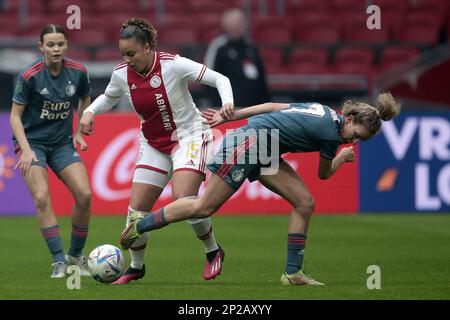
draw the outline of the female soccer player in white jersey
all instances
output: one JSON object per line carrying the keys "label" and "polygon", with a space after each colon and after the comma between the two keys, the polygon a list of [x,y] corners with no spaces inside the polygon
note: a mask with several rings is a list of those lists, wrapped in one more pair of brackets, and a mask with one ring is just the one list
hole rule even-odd
{"label": "female soccer player in white jersey", "polygon": [[[285,270],[281,277],[281,283],[288,285],[322,285],[304,273],[302,266],[309,222],[315,206],[313,197],[301,179],[287,162],[280,158],[281,154],[289,152],[320,152],[318,175],[321,179],[329,179],[343,163],[354,161],[353,147],[344,147],[337,153],[338,148],[343,144],[355,144],[362,140],[371,139],[380,129],[382,120],[390,120],[400,112],[400,107],[389,93],[384,93],[379,96],[375,107],[365,103],[354,101],[346,101],[343,106],[343,116],[328,107],[317,103],[268,103],[238,110],[232,115],[232,120],[250,117],[247,125],[226,136],[219,151],[208,166],[209,170],[213,172],[203,196],[196,199],[180,199],[148,215],[136,212],[132,215],[130,224],[121,235],[121,247],[126,249],[139,238],[141,233],[161,228],[170,223],[186,219],[210,217],[237,191],[247,178],[251,181],[258,180],[270,190],[281,196],[293,206],[289,219],[287,243],[287,254]],[[217,125],[225,121],[217,113],[208,111],[203,113],[210,125]],[[277,165],[269,174],[267,163],[261,158],[269,152]],[[276,134],[270,136],[262,133],[271,131]],[[264,140],[267,137],[273,141]]]}
{"label": "female soccer player in white jersey", "polygon": [[[89,135],[93,132],[94,115],[110,110],[122,95],[126,95],[141,119],[140,149],[133,179],[128,214],[128,218],[134,211],[150,211],[166,185],[172,178],[172,194],[174,199],[197,195],[200,186],[205,177],[206,164],[213,154],[213,138],[209,125],[203,124],[201,115],[194,103],[187,86],[187,81],[196,81],[217,88],[222,101],[221,115],[227,119],[233,115],[233,92],[228,78],[207,68],[203,65],[178,55],[155,51],[156,43],[156,29],[145,20],[132,18],[125,22],[121,27],[119,48],[125,61],[116,66],[104,94],[98,97],[85,111],[81,120],[82,132]],[[224,252],[217,244],[212,230],[210,218],[188,220],[199,239],[204,242],[206,255],[203,277],[207,280],[215,278],[221,271]],[[131,265],[115,284],[125,284],[143,277],[145,273],[144,258],[147,238],[146,234],[131,247]]]}

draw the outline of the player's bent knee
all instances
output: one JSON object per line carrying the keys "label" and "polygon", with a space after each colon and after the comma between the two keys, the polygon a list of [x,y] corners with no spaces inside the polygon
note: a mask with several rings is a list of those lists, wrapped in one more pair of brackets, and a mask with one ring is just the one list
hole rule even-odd
{"label": "player's bent knee", "polygon": [[214,214],[218,209],[216,205],[204,203],[200,203],[200,204],[198,207],[196,218],[207,218]]}
{"label": "player's bent knee", "polygon": [[78,193],[75,196],[76,202],[78,206],[85,208],[89,207],[91,204],[92,198],[92,194],[90,190],[85,190],[85,191]]}
{"label": "player's bent knee", "polygon": [[314,198],[310,195],[309,196],[300,198],[296,203],[294,206],[294,207],[299,213],[307,215],[311,215],[314,212],[315,208],[315,202]]}
{"label": "player's bent knee", "polygon": [[315,208],[315,201],[313,197],[311,196],[304,200],[303,206],[303,210],[302,211],[307,214],[311,214],[314,212]]}
{"label": "player's bent knee", "polygon": [[34,195],[34,201],[37,211],[47,211],[50,207],[50,199],[48,193],[39,193]]}

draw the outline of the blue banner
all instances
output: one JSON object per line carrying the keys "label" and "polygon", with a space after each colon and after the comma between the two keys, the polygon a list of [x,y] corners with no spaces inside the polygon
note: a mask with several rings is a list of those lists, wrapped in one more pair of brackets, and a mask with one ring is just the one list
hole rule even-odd
{"label": "blue banner", "polygon": [[380,134],[368,141],[360,144],[360,211],[365,212],[382,211],[386,212],[397,211],[450,212],[450,112],[409,112],[403,111],[394,121],[384,122]]}

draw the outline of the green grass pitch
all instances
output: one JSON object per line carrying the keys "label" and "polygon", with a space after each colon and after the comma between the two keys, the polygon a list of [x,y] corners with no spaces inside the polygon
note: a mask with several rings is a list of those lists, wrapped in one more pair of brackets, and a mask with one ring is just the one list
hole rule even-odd
{"label": "green grass pitch", "polygon": [[[281,286],[279,280],[285,263],[288,216],[222,216],[212,217],[216,238],[226,251],[226,257],[221,275],[212,281],[204,281],[201,276],[204,262],[203,246],[195,237],[187,223],[177,223],[151,233],[146,258],[147,273],[144,279],[125,286],[114,286],[98,283],[88,277],[81,277],[81,290],[68,290],[64,279],[50,279],[51,267],[51,257],[40,234],[35,218],[1,218],[0,299],[183,299],[284,299],[450,299],[450,215],[418,214],[403,214],[397,215],[384,214],[380,215],[338,216],[314,216],[309,230],[305,259],[305,269],[314,278],[328,285],[319,287],[303,287]],[[124,217],[94,217],[91,223],[85,254],[100,244],[107,243],[118,245],[118,237],[123,228]],[[366,268],[370,265],[378,265],[381,270],[381,289],[368,289],[366,285],[369,275]],[[70,235],[70,219],[59,218],[65,249],[68,250]],[[131,260],[126,252],[127,264]]]}

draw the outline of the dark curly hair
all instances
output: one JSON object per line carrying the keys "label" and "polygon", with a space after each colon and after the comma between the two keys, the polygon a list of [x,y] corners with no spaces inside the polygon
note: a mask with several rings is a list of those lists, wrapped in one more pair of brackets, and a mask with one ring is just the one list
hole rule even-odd
{"label": "dark curly hair", "polygon": [[137,41],[143,44],[148,43],[151,50],[155,50],[157,43],[157,32],[153,25],[144,19],[136,18],[130,18],[122,24],[120,35],[120,39],[129,39],[134,37]]}

